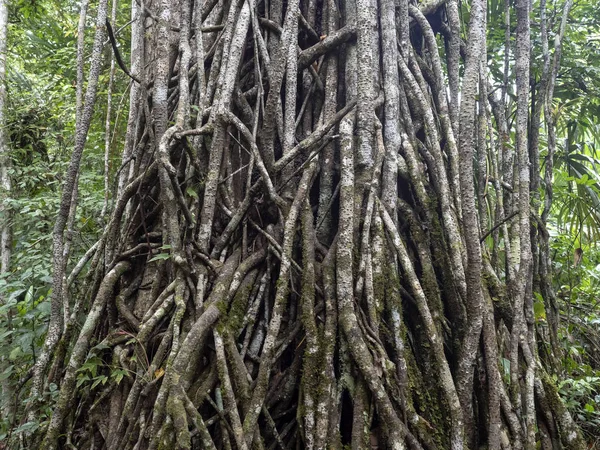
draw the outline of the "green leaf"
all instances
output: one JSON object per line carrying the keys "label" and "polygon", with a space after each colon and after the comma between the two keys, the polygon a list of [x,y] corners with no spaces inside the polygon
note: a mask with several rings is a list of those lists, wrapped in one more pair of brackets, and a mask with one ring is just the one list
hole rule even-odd
{"label": "green leaf", "polygon": [[80,375],[78,378],[78,380],[76,386],[79,387],[85,382],[90,380],[89,376],[87,374],[85,375]]}
{"label": "green leaf", "polygon": [[196,192],[192,187],[188,187],[186,190],[186,193],[190,196],[196,199],[198,199],[199,198],[197,193]]}
{"label": "green leaf", "polygon": [[101,383],[104,385],[108,379],[109,378],[103,375],[102,375],[95,378],[93,379],[95,380],[91,387],[93,389]]}
{"label": "green leaf", "polygon": [[585,410],[589,412],[594,412],[595,410],[594,406],[588,403],[586,403],[584,407]]}
{"label": "green leaf", "polygon": [[22,352],[20,346],[17,346],[11,351],[9,356],[9,360],[14,361]]}
{"label": "green leaf", "polygon": [[158,254],[149,260],[149,262],[152,262],[158,260],[165,260],[169,259],[171,255],[167,253],[160,253]]}
{"label": "green leaf", "polygon": [[0,381],[2,381],[8,379],[12,373],[14,368],[14,365],[9,365],[0,375]]}
{"label": "green leaf", "polygon": [[97,373],[97,370],[98,366],[103,364],[102,360],[99,358],[94,356],[88,359],[77,371],[78,372],[83,372],[88,371],[91,373],[92,377],[96,377]]}
{"label": "green leaf", "polygon": [[128,373],[124,370],[120,369],[116,369],[111,373],[111,377],[114,378],[117,384],[118,385],[124,377],[124,376],[128,376]]}
{"label": "green leaf", "polygon": [[542,320],[546,320],[546,311],[543,302],[537,301],[533,304],[535,319],[538,321]]}
{"label": "green leaf", "polygon": [[0,341],[2,341],[7,337],[14,333],[14,331],[13,330],[9,330],[0,334]]}
{"label": "green leaf", "polygon": [[25,432],[31,432],[35,430],[40,426],[37,422],[28,422],[20,426],[13,431],[16,435],[17,434]]}
{"label": "green leaf", "polygon": [[[33,297],[33,286],[30,286],[28,290],[27,291],[25,298],[25,303],[29,303],[32,301]],[[28,271],[30,270],[29,268]],[[27,274],[27,271],[26,272]]]}

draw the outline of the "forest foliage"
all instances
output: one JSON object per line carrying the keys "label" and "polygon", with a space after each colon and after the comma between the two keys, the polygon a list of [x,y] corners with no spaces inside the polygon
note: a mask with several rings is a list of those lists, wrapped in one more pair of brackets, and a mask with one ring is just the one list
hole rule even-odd
{"label": "forest foliage", "polygon": [[[43,345],[49,319],[52,278],[52,230],[59,206],[62,186],[74,143],[75,118],[77,26],[79,11],[78,2],[51,0],[16,0],[9,3],[7,82],[8,98],[7,125],[12,163],[13,190],[5,201],[10,211],[14,241],[11,270],[0,278],[0,291],[4,303],[0,305],[0,357],[5,363],[0,380],[7,380],[14,387],[14,395],[1,401],[14,403],[16,415],[0,419],[0,441],[18,442],[19,436],[47,426],[59,393],[55,384],[49,385],[34,421],[26,417],[31,369]],[[582,0],[575,3],[569,16],[552,108],[556,118],[557,148],[553,170],[554,201],[548,221],[553,276],[552,281],[560,306],[559,342],[562,349],[559,368],[554,376],[560,395],[591,445],[600,444],[600,249],[597,242],[600,238],[600,4],[593,0]],[[106,110],[112,50],[106,42],[97,103],[87,141],[79,179],[79,203],[72,231],[72,261],[77,261],[97,240],[105,226],[113,200],[114,184],[105,192],[105,143],[109,141],[108,166],[110,183],[117,179],[125,136],[130,78],[120,70],[115,71],[110,127],[106,129]],[[505,5],[504,0],[488,0],[487,61],[489,72],[500,80],[504,69]],[[99,389],[109,381],[118,383],[131,374],[99,358],[90,357],[77,372],[77,387]],[[117,23],[113,24],[119,42],[129,42],[130,4],[118,4]],[[532,46],[530,84],[534,93],[540,82],[543,60],[540,43],[533,41]],[[558,31],[564,0],[548,1],[550,18],[549,39],[551,43]],[[540,293],[535,293],[534,307],[536,326],[546,327],[546,311]],[[540,133],[539,170],[544,171],[546,133]],[[516,113],[516,91],[508,89],[510,115]],[[539,0],[535,0],[532,9],[532,27],[539,23]],[[88,27],[93,28],[96,3],[91,2],[88,13]],[[75,279],[69,295],[81,295],[85,288]],[[85,55],[92,51],[93,33],[86,33]],[[469,6],[462,4],[461,20],[465,25],[469,20]],[[502,357],[505,378],[510,376],[509,361]],[[168,245],[153,258],[168,258]],[[129,54],[126,44],[119,48],[126,60]],[[515,15],[510,18],[512,30],[516,27]],[[492,247],[491,234],[485,242]]]}

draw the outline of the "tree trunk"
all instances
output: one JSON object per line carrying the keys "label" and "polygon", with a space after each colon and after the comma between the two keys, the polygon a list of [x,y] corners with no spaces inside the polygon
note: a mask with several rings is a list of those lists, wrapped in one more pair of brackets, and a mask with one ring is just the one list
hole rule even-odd
{"label": "tree trunk", "polygon": [[[64,283],[63,236],[94,101],[99,60],[93,58],[85,101],[79,115],[76,144],[55,229],[55,270],[51,321],[45,355],[36,366],[33,393],[39,393],[53,355],[60,392],[50,423],[30,439],[48,450],[71,444],[80,449],[233,448],[357,448],[470,449],[586,448],[552,381],[552,358],[540,358],[541,341],[533,313],[533,297],[539,286],[546,302],[555,302],[548,281],[547,240],[538,242],[531,230],[547,219],[551,192],[546,193],[544,215],[531,219],[531,154],[527,128],[529,117],[530,6],[528,0],[516,0],[516,60],[507,59],[504,79],[494,80],[486,68],[486,1],[472,0],[468,26],[461,24],[457,1],[431,1],[416,6],[407,0],[195,1],[151,0],[133,4],[130,112],[121,166],[105,231],[86,258],[92,258],[85,280]],[[107,0],[99,8],[93,57],[100,58]],[[516,124],[509,119],[505,85],[515,83],[517,95]],[[551,104],[558,59],[548,69],[545,105]],[[74,299],[63,333],[61,325],[63,298]]]}
{"label": "tree trunk", "polygon": [[[11,196],[12,191],[10,174],[11,162],[7,136],[5,131],[6,119],[5,115],[7,94],[6,89],[6,43],[8,24],[8,9],[6,0],[0,0],[0,280],[4,280],[11,270],[12,236],[11,212],[8,200]],[[1,391],[0,402],[0,420],[5,420],[10,424],[14,418],[15,409],[13,399],[13,390],[9,379],[5,377],[0,387]],[[1,355],[0,360],[0,374],[11,369],[8,361]],[[0,291],[0,306],[6,305],[7,300]],[[11,313],[9,309],[7,316],[10,324]],[[3,338],[10,342],[10,335]]]}

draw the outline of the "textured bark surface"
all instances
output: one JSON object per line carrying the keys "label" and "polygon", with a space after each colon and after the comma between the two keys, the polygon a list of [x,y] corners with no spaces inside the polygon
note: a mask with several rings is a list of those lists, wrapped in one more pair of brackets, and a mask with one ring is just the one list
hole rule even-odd
{"label": "textured bark surface", "polygon": [[[532,204],[541,206],[541,198],[530,198],[539,177],[527,133],[528,120],[546,120],[550,145],[554,145],[550,106],[560,57],[560,44],[571,2],[565,9],[553,61],[549,61],[547,30],[543,26],[545,85],[537,111],[529,109],[530,4],[520,0],[506,10],[517,18],[514,53],[508,49],[504,76],[495,81],[486,69],[486,1],[471,1],[469,24],[462,24],[458,2],[390,0],[201,1],[132,1],[131,86],[128,125],[121,167],[102,236],[64,282],[64,232],[76,200],[76,176],[94,103],[99,61],[93,58],[85,101],[78,106],[77,139],[56,226],[52,317],[45,350],[34,372],[34,395],[51,381],[61,386],[50,424],[30,437],[31,448],[187,449],[360,448],[425,449],[584,449],[583,440],[559,397],[552,379],[554,345],[547,349],[533,317],[533,292],[540,290],[549,309],[556,300],[549,285],[548,237],[534,229],[547,218],[553,192],[545,192],[543,214],[532,219]],[[107,1],[99,7],[93,57],[101,57]],[[103,384],[81,381],[86,361],[95,361],[95,373],[107,377]],[[515,124],[507,105],[507,85],[516,85],[517,107]],[[52,357],[57,368],[46,378]]]}

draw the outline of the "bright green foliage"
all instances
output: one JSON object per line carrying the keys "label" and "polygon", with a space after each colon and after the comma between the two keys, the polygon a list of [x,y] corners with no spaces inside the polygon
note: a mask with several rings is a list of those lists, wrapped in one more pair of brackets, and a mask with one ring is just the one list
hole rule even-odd
{"label": "bright green foliage", "polygon": [[[559,339],[562,350],[561,361],[562,376],[557,382],[562,397],[591,442],[600,436],[600,318],[600,250],[596,245],[600,235],[600,3],[595,1],[576,2],[570,14],[563,43],[561,65],[558,73],[551,111],[556,125],[557,144],[553,170],[553,202],[548,228],[550,234],[551,256],[554,272],[552,279],[560,311]],[[489,0],[488,5],[488,67],[495,80],[503,80],[505,41],[505,2],[501,0]],[[541,42],[532,42],[531,75],[532,90],[536,95],[539,91],[544,61]],[[551,59],[564,1],[547,2],[547,16],[550,21],[548,36]],[[547,130],[543,119],[539,132],[540,168],[543,179],[547,152]],[[547,326],[546,310],[541,295],[537,292],[534,304],[534,315],[538,328]],[[506,88],[509,101],[508,115],[515,114],[514,73],[509,72]],[[539,25],[540,4],[539,0],[532,4],[532,18]],[[576,249],[583,249],[583,257],[577,265],[574,260]],[[542,181],[540,188],[541,207],[544,207],[545,187]],[[513,31],[516,26],[516,16],[511,11],[510,26]],[[509,360],[502,360],[505,377],[509,370]],[[514,42],[510,41],[509,51],[514,53]],[[515,136],[511,134],[509,144],[514,142]],[[540,34],[534,33],[534,38],[539,39]]]}
{"label": "bright green foliage", "polygon": [[[600,41],[600,5],[596,2],[582,2],[573,9],[564,43],[562,68],[559,74],[553,106],[553,111],[557,120],[558,152],[555,159],[553,224],[550,228],[555,289],[558,294],[561,317],[559,336],[563,350],[562,361],[563,377],[559,384],[559,392],[590,441],[594,442],[600,432],[600,308],[598,300],[600,289],[600,251],[596,244],[600,234]],[[578,263],[578,248],[583,252]]]}
{"label": "bright green foliage", "polygon": [[[561,361],[562,377],[559,378],[559,392],[576,419],[593,442],[593,436],[600,436],[600,302],[598,295],[600,288],[600,249],[596,246],[588,243],[582,244],[578,234],[558,233],[557,229],[551,229],[551,248],[554,270],[554,285],[558,294],[561,313],[561,325],[559,329],[559,337],[563,353]],[[581,260],[576,264],[579,252],[578,248],[582,250]]]}
{"label": "bright green foliage", "polygon": [[[0,289],[6,295],[7,303],[0,307],[0,356],[9,360],[10,364],[0,378],[10,378],[21,390],[15,400],[18,415],[27,400],[27,387],[21,386],[44,341],[50,309],[52,231],[59,204],[63,178],[72,151],[75,123],[76,35],[78,16],[78,2],[34,1],[11,2],[10,15],[7,70],[8,107],[7,125],[13,165],[11,171],[13,190],[9,203],[13,214],[12,227],[14,240],[10,275],[0,279]],[[104,109],[100,106],[97,110],[89,135],[79,183],[79,201],[73,233],[69,273],[73,265],[97,237],[102,224],[100,214],[104,197]],[[38,422],[25,422],[19,417],[10,425],[7,420],[0,422],[0,441],[19,432],[32,431],[46,421],[58,392],[52,384],[43,404],[47,410],[38,413]],[[119,109],[113,149],[117,149],[121,143],[127,112]],[[119,163],[118,151],[113,151],[111,171],[116,171]],[[125,82],[117,76],[117,95],[126,91]],[[106,68],[103,85],[107,85],[108,73]],[[80,288],[74,284],[72,292]]]}
{"label": "bright green foliage", "polygon": [[552,109],[556,118],[558,145],[554,171],[555,215],[558,227],[563,233],[567,231],[582,235],[584,228],[587,238],[595,240],[600,233],[600,177],[599,173],[600,155],[600,120],[600,4],[596,2],[580,2],[572,11],[564,42],[562,62],[558,77]]}

